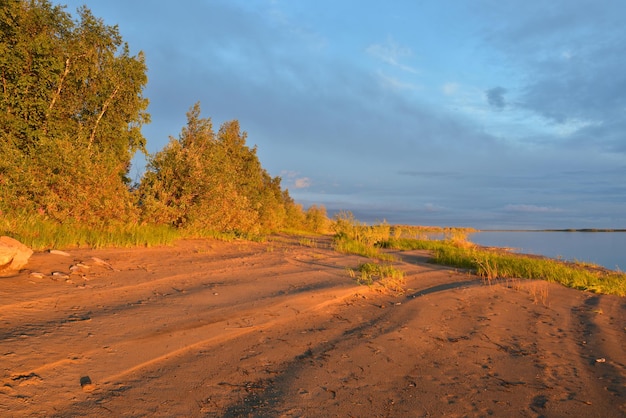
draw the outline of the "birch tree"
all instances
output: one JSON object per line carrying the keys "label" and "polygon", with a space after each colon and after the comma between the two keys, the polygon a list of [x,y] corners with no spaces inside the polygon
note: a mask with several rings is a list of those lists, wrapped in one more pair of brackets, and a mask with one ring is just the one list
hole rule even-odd
{"label": "birch tree", "polygon": [[141,126],[150,120],[146,111],[148,102],[141,94],[147,82],[144,54],[131,55],[128,45],[124,43],[116,26],[108,26],[85,7],[79,8],[76,20],[62,6],[54,6],[47,0],[1,0],[0,5],[0,156],[0,211],[35,213],[60,221],[72,219],[83,222],[107,222],[111,220],[126,220],[135,216],[129,185],[128,173],[133,155],[138,151],[145,151],[145,140],[141,133]]}

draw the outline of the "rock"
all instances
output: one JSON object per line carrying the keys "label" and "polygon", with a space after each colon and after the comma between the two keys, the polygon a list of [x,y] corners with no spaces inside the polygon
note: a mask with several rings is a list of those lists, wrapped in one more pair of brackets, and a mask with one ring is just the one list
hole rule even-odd
{"label": "rock", "polygon": [[67,280],[65,279],[69,279],[70,276],[63,272],[56,271],[52,272],[52,278],[55,280],[62,279]]}
{"label": "rock", "polygon": [[80,384],[83,391],[88,392],[92,392],[95,388],[95,386],[91,380],[89,376],[84,376],[80,378]]}
{"label": "rock", "polygon": [[39,279],[46,278],[46,275],[44,273],[38,272],[31,272],[29,276],[33,278]]}
{"label": "rock", "polygon": [[12,274],[18,271],[26,265],[33,252],[32,250],[23,244],[16,240],[7,236],[2,236],[0,239],[0,275]]}

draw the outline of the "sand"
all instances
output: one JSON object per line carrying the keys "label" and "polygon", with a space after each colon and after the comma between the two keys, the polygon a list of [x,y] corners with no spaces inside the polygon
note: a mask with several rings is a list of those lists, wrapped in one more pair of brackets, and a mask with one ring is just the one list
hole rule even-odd
{"label": "sand", "polygon": [[[363,257],[342,255],[330,250],[330,237],[307,241],[282,236],[263,243],[186,240],[169,247],[130,249],[73,249],[66,254],[35,253],[20,275],[0,279],[0,357],[1,361],[0,416],[301,417],[468,416],[553,417],[573,416],[626,417],[626,298],[596,295],[544,282],[512,280],[489,284],[468,273],[427,263],[428,254],[420,251],[397,252],[396,267],[406,272],[406,291],[402,295],[357,285],[347,270],[367,261]],[[69,266],[78,264],[69,277],[51,272],[70,273]]]}

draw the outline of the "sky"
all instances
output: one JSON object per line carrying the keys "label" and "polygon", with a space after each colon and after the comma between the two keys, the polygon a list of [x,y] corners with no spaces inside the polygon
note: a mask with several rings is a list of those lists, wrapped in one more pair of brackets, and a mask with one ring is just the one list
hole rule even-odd
{"label": "sky", "polygon": [[[306,208],[313,204],[325,206],[330,217],[341,210],[352,212],[361,222],[472,227],[484,229],[587,228],[626,228],[626,3],[622,0],[397,0],[391,1],[347,0],[53,0],[74,15],[78,6],[85,5],[108,25],[116,25],[133,53],[145,52],[149,81],[143,95],[150,100],[151,123],[143,128],[149,153],[157,152],[186,125],[186,113],[196,101],[216,129],[224,122],[236,118],[247,135],[247,145],[256,147],[261,164],[273,176],[279,176],[292,197]],[[146,163],[138,156],[130,175],[139,180]]]}

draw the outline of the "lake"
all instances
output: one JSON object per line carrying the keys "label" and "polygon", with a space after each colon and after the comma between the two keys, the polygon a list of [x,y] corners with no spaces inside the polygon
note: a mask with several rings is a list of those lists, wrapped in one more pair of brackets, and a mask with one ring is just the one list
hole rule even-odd
{"label": "lake", "polygon": [[515,252],[540,255],[572,261],[576,260],[597,264],[613,270],[626,271],[626,232],[584,232],[504,231],[482,231],[468,235],[468,239],[477,245],[512,248]]}

